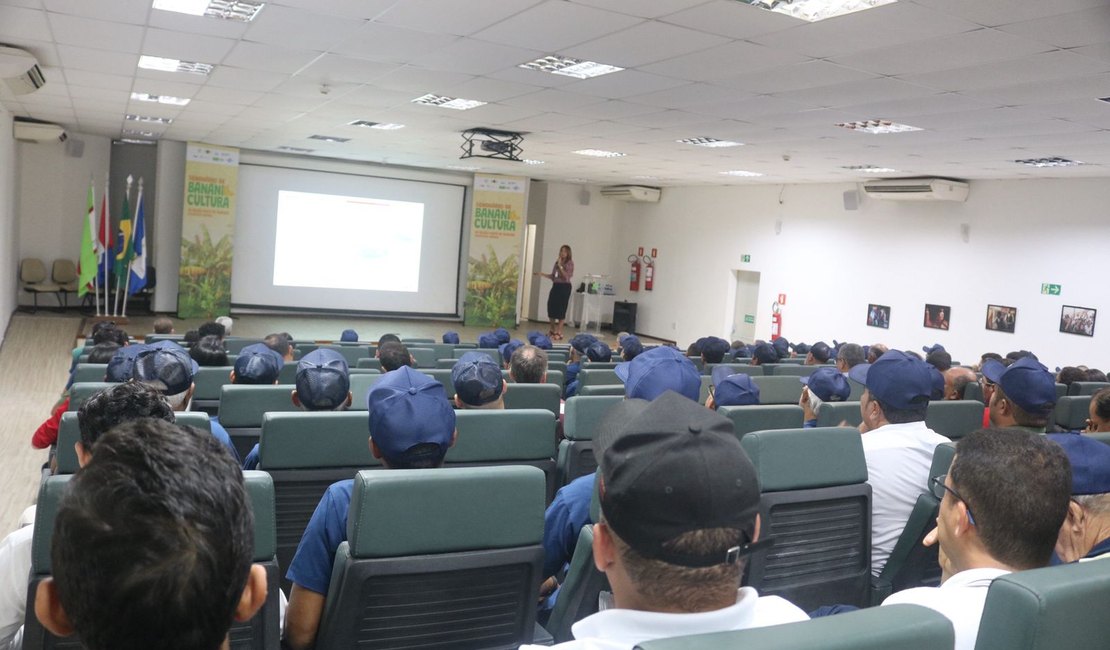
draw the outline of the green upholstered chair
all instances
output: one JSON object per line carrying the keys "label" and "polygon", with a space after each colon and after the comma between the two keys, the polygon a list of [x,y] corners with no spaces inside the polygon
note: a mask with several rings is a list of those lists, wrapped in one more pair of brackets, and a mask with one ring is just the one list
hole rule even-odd
{"label": "green upholstered chair", "polygon": [[611,385],[618,384],[623,386],[623,382],[616,374],[615,370],[610,368],[598,368],[599,364],[592,363],[588,364],[584,364],[578,374],[579,386],[596,385]]}
{"label": "green upholstered chair", "polygon": [[764,376],[762,377],[753,377],[753,382],[760,387],[760,404],[798,404],[803,386],[796,376]]}
{"label": "green upholstered chair", "polygon": [[862,420],[862,415],[859,401],[847,401],[843,402],[826,402],[822,404],[817,415],[817,427],[824,427],[841,426],[841,422],[847,422],[846,426],[858,427]]}
{"label": "green upholstered chair", "polygon": [[569,354],[568,350],[562,349],[553,349],[545,351],[549,358],[549,362],[554,361],[559,361],[565,364],[569,358]]}
{"label": "green upholstered chair", "polygon": [[402,337],[402,343],[407,346],[419,344],[435,344],[435,339],[431,338],[423,337]]}
{"label": "green upholstered chair", "polygon": [[557,370],[565,374],[567,365],[568,362],[554,359],[552,359],[549,354],[548,362],[548,366],[549,372],[553,370]]}
{"label": "green upholstered chair", "polygon": [[702,374],[711,376],[716,367],[723,366],[730,367],[730,374],[747,374],[750,376],[762,376],[766,374],[763,366],[759,365],[754,366],[749,364],[731,363],[722,363],[720,364],[704,364]]}
{"label": "green upholstered chair", "polygon": [[349,366],[356,366],[361,359],[371,357],[375,354],[370,351],[370,347],[366,345],[340,345],[329,344],[317,346],[317,349],[329,349],[339,353],[345,358]]}
{"label": "green upholstered chair", "polygon": [[375,358],[359,358],[356,364],[351,367],[360,368],[376,369],[381,370],[381,364],[379,359]]}
{"label": "green upholstered chair", "polygon": [[460,358],[465,354],[469,352],[477,352],[487,354],[499,367],[502,365],[502,361],[499,350],[496,348],[473,348],[469,349],[465,348],[456,348],[452,350],[452,357],[456,360]]}
{"label": "green upholstered chair", "polygon": [[107,369],[107,364],[78,363],[73,374],[73,380],[75,383],[82,382],[100,382],[104,381]]}
{"label": "green upholstered chair", "polygon": [[229,385],[222,386],[218,413],[220,423],[227,431],[241,458],[246,456],[258,441],[264,414],[270,412],[293,411],[300,410],[292,403],[291,396],[292,387],[288,385]]}
{"label": "green upholstered chair", "polygon": [[823,366],[815,365],[802,365],[790,363],[781,363],[779,364],[768,364],[765,370],[765,374],[769,369],[771,376],[791,376],[796,377],[807,376]]}
{"label": "green upholstered chair", "polygon": [[338,548],[317,642],[317,648],[406,647],[515,648],[534,639],[536,603],[543,557],[544,480],[542,471],[532,467],[513,466],[359,472],[355,479],[348,525],[348,540]]}
{"label": "green upholstered chair", "polygon": [[449,400],[453,400],[455,395],[455,391],[453,383],[451,379],[451,368],[443,369],[421,368],[420,371],[425,374],[440,382],[444,389],[445,395]]}
{"label": "green upholstered chair", "polygon": [[85,400],[91,395],[103,389],[115,385],[111,382],[98,381],[96,382],[81,382],[72,384],[70,388],[70,396],[67,411],[76,411]]}
{"label": "green upholstered chair", "polygon": [[411,356],[414,358],[417,368],[436,368],[437,355],[436,350],[431,348],[419,347],[409,347],[408,350]]}
{"label": "green upholstered chair", "polygon": [[68,482],[72,477],[68,475],[48,476],[40,486],[37,502],[32,544],[32,563],[29,579],[24,623],[23,646],[26,650],[64,649],[79,649],[83,647],[75,637],[58,638],[46,631],[39,622],[34,611],[35,596],[38,583],[51,575],[51,545],[53,526],[63,492]]}
{"label": "green upholstered chair", "polygon": [[[557,386],[561,390],[564,384],[564,374],[563,370],[553,369],[549,368],[547,372],[547,379],[545,383],[551,384]],[[511,384],[517,383],[511,380],[509,370],[502,370],[502,374],[504,379]]]}
{"label": "green upholstered chair", "polygon": [[193,379],[194,386],[193,407],[210,415],[218,414],[221,395],[223,386],[231,384],[230,374],[233,370],[233,366],[222,366],[218,367],[200,367]]}
{"label": "green upholstered chair", "polygon": [[984,407],[981,402],[974,400],[934,400],[929,402],[926,414],[926,425],[935,432],[953,440],[961,438],[971,432],[982,428]]}
{"label": "green upholstered chair", "polygon": [[1002,576],[994,580],[989,587],[975,650],[1044,650],[1064,648],[1104,648],[1110,640],[1110,617],[1106,616],[1106,604],[1110,599],[1110,563],[1103,560],[1077,563],[1024,571]]}
{"label": "green upholstered chair", "polygon": [[871,487],[867,482],[867,469],[860,433],[852,428],[790,429],[750,432],[740,440],[757,470],[761,492],[760,513],[763,536],[774,539],[772,548],[753,554],[747,565],[748,583],[764,594],[782,596],[806,610],[833,603],[865,606],[870,602],[871,518]]}
{"label": "green upholstered chair", "polygon": [[229,354],[239,354],[242,350],[244,348],[250,345],[264,343],[263,339],[230,336],[224,338],[225,348]]}
{"label": "green upholstered chair", "polygon": [[954,628],[946,617],[931,609],[916,605],[902,604],[868,609],[801,622],[735,631],[686,636],[640,643],[635,650],[743,650],[764,649],[785,650],[888,650],[892,648],[903,648],[915,650],[951,650],[954,645]]}
{"label": "green upholstered chair", "polygon": [[[62,416],[59,426],[59,431],[56,456],[57,474],[71,474],[77,471],[79,466],[74,444],[80,440],[79,424],[76,412],[66,412]],[[180,412],[175,414],[175,419],[178,424],[193,426],[209,431],[211,430],[208,414],[199,412]]]}
{"label": "green upholstered chair", "polygon": [[371,387],[382,377],[382,373],[352,373],[350,376],[350,391],[352,394],[352,410],[366,410],[367,406],[366,397]]}
{"label": "green upholstered chair", "polygon": [[581,476],[595,472],[597,466],[593,453],[593,440],[600,422],[610,408],[624,399],[622,395],[574,395],[566,401],[564,423],[564,440],[560,441],[557,455],[556,488],[561,487]]}
{"label": "green upholstered chair", "polygon": [[860,401],[863,393],[866,387],[862,384],[853,380],[849,379],[849,383],[851,390],[847,401]]}
{"label": "green upholstered chair", "polygon": [[279,593],[277,589],[279,582],[279,566],[276,554],[276,527],[274,486],[270,475],[260,471],[244,471],[243,477],[254,519],[254,549],[251,562],[262,565],[266,570],[269,589],[265,603],[258,613],[247,621],[233,623],[229,631],[230,646],[232,650],[280,650]]}
{"label": "green upholstered chair", "polygon": [[1110,383],[1106,382],[1073,382],[1068,388],[1067,395],[1074,396],[1090,396],[1103,389],[1110,388]]}
{"label": "green upholstered chair", "polygon": [[179,344],[184,344],[184,334],[168,334],[148,333],[143,338],[143,343],[148,344],[148,345],[162,341],[172,341]]}
{"label": "green upholstered chair", "polygon": [[985,402],[982,387],[978,382],[971,382],[966,385],[964,392],[964,400],[975,400],[985,404]]}
{"label": "green upholstered chair", "polygon": [[458,433],[455,445],[448,450],[444,463],[450,467],[512,465],[528,465],[541,469],[545,475],[545,504],[550,503],[555,491],[555,460],[557,449],[555,433],[556,419],[551,412],[545,409],[483,410],[464,410],[456,411],[456,425]]}
{"label": "green upholstered chair", "polygon": [[1057,398],[1062,397],[1067,395],[1068,387],[1067,385],[1057,382],[1055,385],[1057,396]]}
{"label": "green upholstered chair", "polygon": [[[935,526],[940,502],[926,486],[922,486],[922,491],[917,500],[904,528],[879,576],[872,579],[872,605],[878,605],[893,592],[920,586],[939,586],[941,572],[938,561],[938,549],[936,545],[927,547],[922,544],[923,539]],[[955,454],[955,443],[944,443],[936,447],[929,473],[930,478],[947,473]]]}
{"label": "green upholstered chair", "polygon": [[603,385],[581,386],[578,391],[577,395],[582,396],[624,396],[624,384],[611,384],[609,385]]}
{"label": "green upholstered chair", "polygon": [[733,422],[735,432],[738,438],[753,431],[780,429],[797,429],[803,426],[803,408],[797,405],[775,404],[761,404],[759,405],[731,406],[722,406],[718,408],[718,413],[727,417]]}
{"label": "green upholstered chair", "polygon": [[560,413],[561,397],[561,387],[551,383],[542,384],[512,384],[506,387],[504,399],[506,409],[544,409],[548,411],[556,418]]}
{"label": "green upholstered chair", "polygon": [[1056,424],[1067,431],[1081,431],[1085,429],[1089,413],[1089,407],[1092,396],[1090,394],[1063,396],[1057,400],[1054,413]]}

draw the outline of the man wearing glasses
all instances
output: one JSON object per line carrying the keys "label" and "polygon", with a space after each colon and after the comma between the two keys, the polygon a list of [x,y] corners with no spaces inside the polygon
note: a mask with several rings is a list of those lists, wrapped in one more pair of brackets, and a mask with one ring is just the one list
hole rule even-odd
{"label": "man wearing glasses", "polygon": [[906,603],[924,605],[947,616],[955,626],[955,650],[972,650],[975,646],[979,625],[989,585],[996,577],[1011,572],[1048,566],[1069,504],[1072,485],[1071,464],[1060,446],[1043,436],[1016,428],[978,430],[959,440],[949,474],[930,478],[930,490],[940,502],[937,526],[924,540],[925,545],[939,544],[939,561],[942,571],[941,586],[908,589],[889,596],[882,605]]}

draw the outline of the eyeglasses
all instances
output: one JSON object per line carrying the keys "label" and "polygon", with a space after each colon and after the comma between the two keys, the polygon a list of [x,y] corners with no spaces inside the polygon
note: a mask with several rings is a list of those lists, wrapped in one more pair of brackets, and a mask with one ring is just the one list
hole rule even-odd
{"label": "eyeglasses", "polygon": [[963,503],[967,509],[968,515],[968,519],[971,525],[976,525],[970,506],[965,499],[960,496],[956,491],[945,484],[947,474],[931,478],[929,483],[932,494],[939,500],[944,500],[945,492],[949,492],[954,498]]}

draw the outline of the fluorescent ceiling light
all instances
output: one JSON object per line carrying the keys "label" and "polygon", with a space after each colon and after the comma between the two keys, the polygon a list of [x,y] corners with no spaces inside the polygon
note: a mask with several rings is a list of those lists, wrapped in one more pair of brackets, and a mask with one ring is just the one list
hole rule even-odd
{"label": "fluorescent ceiling light", "polygon": [[131,92],[131,99],[133,100],[179,106],[184,106],[189,104],[191,100],[187,98],[182,98],[164,95],[153,95],[146,93]]}
{"label": "fluorescent ceiling light", "polygon": [[888,120],[875,119],[871,120],[841,123],[836,124],[836,126],[852,130],[874,134],[886,134],[917,131],[923,130],[921,128],[893,122]]}
{"label": "fluorescent ceiling light", "polygon": [[528,165],[540,165],[545,164],[545,161],[541,160],[529,159],[525,159],[521,161]]}
{"label": "fluorescent ceiling light", "polygon": [[332,136],[322,135],[314,135],[308,136],[308,139],[312,139],[317,140],[334,143],[345,143],[350,141],[350,138],[345,138]]}
{"label": "fluorescent ceiling light", "polygon": [[156,136],[153,131],[138,130],[132,129],[123,129],[121,134],[125,136],[140,137],[146,137],[148,138]]}
{"label": "fluorescent ceiling light", "polygon": [[451,165],[447,165],[447,169],[466,171],[473,171],[480,170],[482,167],[473,166]]}
{"label": "fluorescent ceiling light", "polygon": [[138,67],[140,68],[171,72],[183,72],[202,75],[208,75],[212,70],[214,66],[206,63],[183,61],[176,59],[141,55],[139,60]]}
{"label": "fluorescent ceiling light", "polygon": [[847,170],[868,173],[891,173],[899,171],[892,168],[875,166],[873,165],[854,165],[852,166],[843,166],[842,168]]}
{"label": "fluorescent ceiling light", "polygon": [[442,107],[457,110],[466,110],[487,104],[481,101],[441,96],[430,93],[410,101],[418,104]]}
{"label": "fluorescent ceiling light", "polygon": [[737,0],[746,4],[811,22],[815,22],[859,11],[870,9],[895,2],[897,0]]}
{"label": "fluorescent ceiling light", "polygon": [[594,149],[584,149],[573,151],[573,153],[586,156],[606,158],[623,157],[627,154],[616,152]]}
{"label": "fluorescent ceiling light", "polygon": [[764,175],[761,173],[753,172],[742,170],[732,170],[728,171],[724,171],[719,174],[724,175],[738,177],[759,177]]}
{"label": "fluorescent ceiling light", "polygon": [[122,143],[144,145],[153,145],[157,142],[150,140],[145,140],[133,138],[125,138],[127,137],[116,140],[117,143]]}
{"label": "fluorescent ceiling light", "polygon": [[287,146],[278,146],[277,149],[279,150],[297,153],[310,153],[316,150],[312,149],[306,148]]}
{"label": "fluorescent ceiling light", "polygon": [[1076,161],[1060,157],[1048,157],[1044,158],[1020,159],[1012,162],[1040,168],[1047,167],[1060,167],[1077,166],[1086,164],[1080,161]]}
{"label": "fluorescent ceiling light", "polygon": [[549,55],[520,65],[517,67],[573,77],[579,79],[586,79],[624,70],[624,68],[606,64],[555,55]]}
{"label": "fluorescent ceiling light", "polygon": [[397,130],[406,127],[402,124],[388,123],[379,123],[366,120],[354,120],[356,121],[349,122],[348,125],[383,130]]}
{"label": "fluorescent ceiling light", "polygon": [[659,177],[650,175],[636,175],[631,178],[639,180],[658,180]]}
{"label": "fluorescent ceiling light", "polygon": [[243,0],[154,0],[152,8],[198,16],[246,22],[252,21],[263,7],[265,3],[251,2]]}
{"label": "fluorescent ceiling light", "polygon": [[678,143],[687,144],[711,148],[721,148],[739,146],[743,146],[743,143],[732,141],[724,140],[708,137],[698,137],[692,138],[677,140]]}
{"label": "fluorescent ceiling light", "polygon": [[125,119],[129,121],[136,121],[142,123],[165,124],[167,125],[173,122],[173,118],[143,116],[132,114],[125,115]]}

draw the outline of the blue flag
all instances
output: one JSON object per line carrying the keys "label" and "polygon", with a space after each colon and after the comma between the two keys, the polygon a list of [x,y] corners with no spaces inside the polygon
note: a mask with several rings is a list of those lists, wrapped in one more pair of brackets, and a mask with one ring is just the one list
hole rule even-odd
{"label": "blue flag", "polygon": [[132,251],[132,258],[130,264],[130,273],[129,294],[133,295],[143,289],[146,285],[147,258],[146,254],[145,225],[142,191],[140,184],[140,190],[137,200],[138,205],[134,225],[134,231]]}

